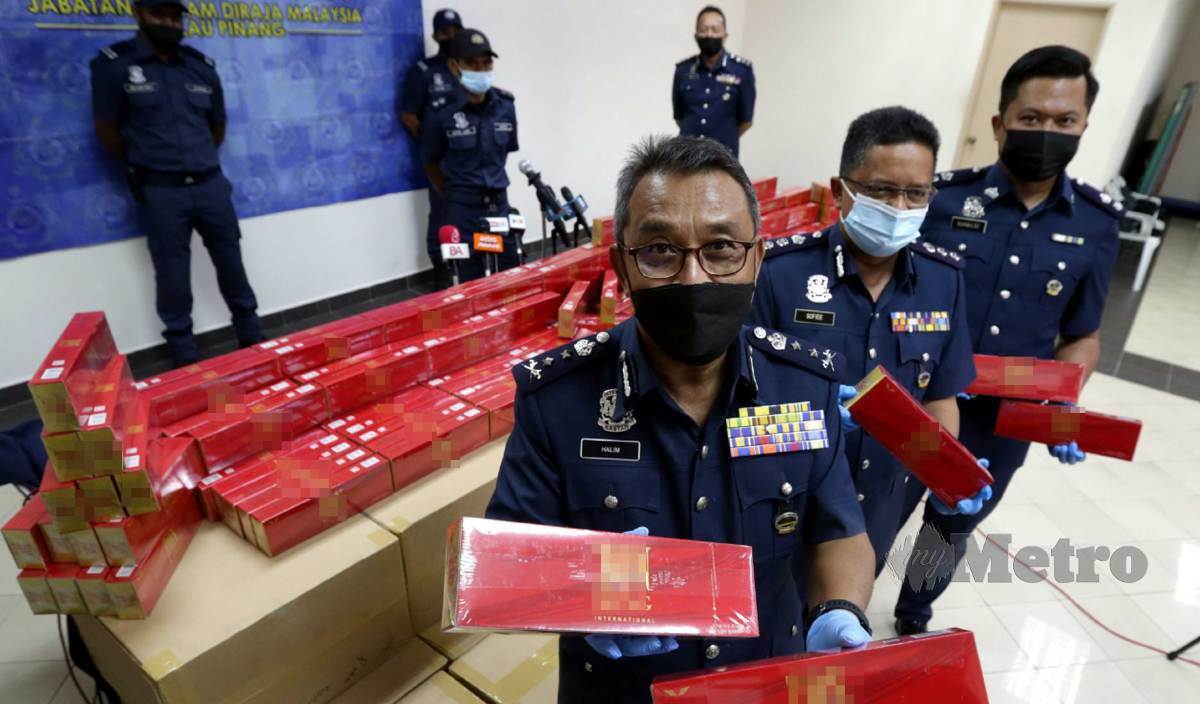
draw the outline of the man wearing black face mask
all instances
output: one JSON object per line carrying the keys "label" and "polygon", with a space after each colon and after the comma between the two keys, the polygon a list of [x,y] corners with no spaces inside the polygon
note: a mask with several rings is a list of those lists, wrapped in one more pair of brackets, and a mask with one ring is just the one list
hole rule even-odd
{"label": "man wearing black face mask", "polygon": [[217,150],[225,137],[226,117],[222,87],[212,59],[181,43],[184,35],[183,14],[187,11],[179,0],[140,0],[131,6],[140,31],[134,38],[104,48],[90,63],[95,131],[102,147],[125,165],[127,178],[136,204],[138,223],[146,238],[155,270],[157,311],[165,327],[163,334],[174,362],[181,366],[197,361],[199,352],[191,330],[190,243],[193,228],[199,232],[216,269],[220,291],[230,311],[239,346],[248,346],[263,339],[253,291],[247,279],[240,249],[240,229],[231,198],[232,186],[221,172]]}
{"label": "man wearing black face mask", "polygon": [[750,61],[737,55],[726,52],[723,47],[727,34],[725,16],[719,8],[710,5],[703,8],[697,16],[695,37],[700,53],[678,63],[675,70],[672,93],[674,117],[682,135],[709,137],[721,143],[737,157],[740,137],[751,128],[756,97],[755,79]]}
{"label": "man wearing black face mask", "polygon": [[[1033,356],[1082,364],[1088,376],[1095,368],[1101,351],[1098,331],[1118,248],[1119,207],[1107,195],[1066,175],[1065,168],[1074,155],[1099,88],[1086,55],[1064,46],[1046,46],[1028,52],[1012,65],[1002,80],[999,113],[991,119],[1001,159],[991,167],[943,173],[936,180],[938,192],[921,229],[927,241],[964,258],[968,321],[974,353],[1008,356]],[[932,603],[945,589],[966,548],[968,534],[997,507],[1015,471],[1023,464],[1030,444],[993,436],[999,400],[983,397],[960,400],[960,440],[978,457],[990,458],[994,498],[973,516],[944,516],[926,507],[924,526],[909,568],[938,577],[933,585],[914,590],[923,580],[905,579],[896,609],[897,630],[903,634],[923,631],[932,614]],[[1085,455],[1073,444],[1049,447],[1050,453],[1066,465],[1082,461]],[[953,555],[941,548],[947,539],[953,545]]]}
{"label": "man wearing black face mask", "polygon": [[[649,141],[635,149],[619,178],[612,264],[633,297],[634,319],[534,358],[513,369],[518,386],[516,418],[487,515],[499,519],[609,531],[647,531],[656,536],[747,544],[754,548],[760,638],[752,639],[681,639],[650,637],[561,637],[559,702],[649,702],[649,682],[657,675],[805,651],[862,645],[871,635],[864,612],[873,585],[873,555],[846,462],[836,379],[845,357],[830,348],[763,328],[741,325],[751,307],[763,254],[756,201],[748,177],[729,152],[711,140],[676,137]],[[796,579],[806,582],[809,609],[801,600]]]}

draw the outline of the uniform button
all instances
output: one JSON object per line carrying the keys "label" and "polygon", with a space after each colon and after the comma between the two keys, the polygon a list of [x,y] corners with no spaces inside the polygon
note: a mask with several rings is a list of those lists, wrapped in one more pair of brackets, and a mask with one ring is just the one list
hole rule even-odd
{"label": "uniform button", "polygon": [[869,356],[871,359],[875,359],[877,355],[877,352],[875,348],[870,348],[868,351]]}
{"label": "uniform button", "polygon": [[706,118],[702,118],[700,121],[701,125],[706,124],[707,121]]}
{"label": "uniform button", "polygon": [[1063,261],[1058,261],[1057,266],[1058,270],[1063,271],[1066,267],[1066,263]]}
{"label": "uniform button", "polygon": [[791,635],[794,637],[798,635],[798,627],[794,624],[791,628]]}
{"label": "uniform button", "polygon": [[589,662],[585,662],[584,667],[586,672],[592,672],[593,670],[592,664]]}
{"label": "uniform button", "polygon": [[697,500],[695,505],[696,511],[701,512],[705,510],[709,505],[709,498],[702,496]]}
{"label": "uniform button", "polygon": [[793,487],[790,483],[785,481],[780,488],[780,493],[786,497],[791,495],[793,491]]}
{"label": "uniform button", "polygon": [[989,329],[990,334],[994,336],[998,335],[1000,333],[1000,329],[997,325],[992,325]]}
{"label": "uniform button", "polygon": [[877,312],[873,314],[873,318],[878,319],[879,317],[879,313]]}
{"label": "uniform button", "polygon": [[708,104],[706,103],[704,103],[702,107],[704,108],[702,109],[706,109],[708,108]]}
{"label": "uniform button", "polygon": [[485,196],[482,201],[486,204],[491,203],[491,200],[489,196]]}
{"label": "uniform button", "polygon": [[861,493],[857,495],[857,501],[859,502],[863,502],[865,498],[865,496]]}
{"label": "uniform button", "polygon": [[869,468],[870,466],[870,460],[868,459],[863,459],[861,463],[861,468],[865,470]]}
{"label": "uniform button", "polygon": [[618,498],[614,495],[607,495],[604,500],[604,505],[609,509],[616,509],[619,504]]}
{"label": "uniform button", "polygon": [[1014,265],[1018,265],[1020,261],[1020,260],[1019,256],[1015,255],[1011,255],[1009,258],[1010,263]]}
{"label": "uniform button", "polygon": [[714,644],[709,644],[705,650],[705,657],[710,660],[716,659],[720,654],[720,649],[718,645]]}
{"label": "uniform button", "polygon": [[702,446],[700,455],[702,460],[706,459],[709,452],[708,445]]}
{"label": "uniform button", "polygon": [[760,326],[753,329],[753,334],[756,338],[761,340],[766,338],[766,330]]}
{"label": "uniform button", "polygon": [[958,251],[963,252],[961,251],[966,251],[967,247],[966,243],[960,243],[958,246]]}
{"label": "uniform button", "polygon": [[923,362],[928,362],[930,358],[930,356],[928,352],[923,352],[921,358]]}
{"label": "uniform button", "polygon": [[904,477],[904,483],[906,484],[909,482],[910,476],[911,475],[906,474]]}
{"label": "uniform button", "polygon": [[1020,228],[1024,230],[1024,229],[1028,229],[1029,225],[1028,221],[1021,221],[1020,224]]}
{"label": "uniform button", "polygon": [[1010,290],[1005,289],[1000,291],[999,295],[1002,299],[1006,300],[1010,298],[1011,294]]}
{"label": "uniform button", "polygon": [[710,89],[708,88],[706,88],[705,91],[706,94],[710,92]]}

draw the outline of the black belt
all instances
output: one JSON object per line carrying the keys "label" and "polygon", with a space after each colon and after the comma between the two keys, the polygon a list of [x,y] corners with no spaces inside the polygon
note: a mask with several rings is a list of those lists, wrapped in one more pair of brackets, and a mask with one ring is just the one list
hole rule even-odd
{"label": "black belt", "polygon": [[454,188],[446,190],[445,197],[447,201],[465,205],[470,205],[474,206],[507,203],[507,194],[506,189],[471,189]]}
{"label": "black belt", "polygon": [[130,168],[134,173],[137,179],[142,185],[160,187],[183,187],[202,184],[221,174],[221,167],[214,167],[206,170],[194,172],[170,172],[153,170],[131,165]]}

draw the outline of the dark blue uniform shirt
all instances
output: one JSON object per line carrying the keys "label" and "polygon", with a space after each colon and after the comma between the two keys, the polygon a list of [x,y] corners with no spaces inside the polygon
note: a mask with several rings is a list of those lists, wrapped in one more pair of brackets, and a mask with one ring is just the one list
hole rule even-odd
{"label": "dark blue uniform shirt", "polygon": [[399,111],[416,115],[422,123],[430,110],[442,106],[450,97],[464,92],[459,81],[449,70],[445,57],[439,54],[417,61],[409,70],[404,81],[399,106]]}
{"label": "dark blue uniform shirt", "polygon": [[1029,211],[1018,199],[1004,170],[997,164],[990,167],[942,173],[935,179],[938,190],[921,230],[926,240],[964,258],[967,289],[967,317],[975,353],[1053,358],[1057,336],[1078,337],[1098,330],[1118,249],[1119,206],[1092,187],[1063,175],[1048,199]]}
{"label": "dark blue uniform shirt", "polygon": [[[836,368],[839,382],[852,386],[881,364],[919,401],[949,398],[964,390],[975,375],[966,316],[967,303],[959,256],[920,241],[899,252],[893,277],[875,302],[860,279],[840,223],[820,232],[768,241],[765,262],[757,282],[753,321],[840,351],[844,362]],[[881,445],[860,429],[846,434],[846,454],[862,499],[869,532],[880,565],[904,519],[903,493],[909,477],[903,466]]]}
{"label": "dark blue uniform shirt", "polygon": [[[802,607],[792,567],[807,545],[862,533],[862,515],[844,457],[835,378],[843,357],[822,345],[758,328],[744,328],[729,353],[728,374],[710,417],[701,428],[667,395],[641,348],[635,319],[604,333],[577,341],[513,368],[518,384],[515,427],[508,441],[496,489],[486,514],[492,518],[617,532],[647,526],[651,535],[751,545],[754,551],[760,637],[756,639],[681,639],[679,651],[664,655],[608,661],[575,636],[560,640],[560,702],[649,701],[648,684],[655,675],[803,651]],[[725,421],[743,407],[804,401],[824,412],[829,442],[824,449],[732,458]],[[788,534],[776,530],[777,517],[788,510],[797,513],[798,528]]]}
{"label": "dark blue uniform shirt", "polygon": [[486,95],[486,100],[478,105],[470,103],[465,90],[448,96],[445,103],[435,108],[421,126],[422,160],[426,163],[439,163],[446,178],[446,191],[483,189],[500,190],[507,188],[509,181],[505,167],[508,154],[519,149],[514,96],[506,91],[492,87]]}
{"label": "dark blue uniform shirt", "polygon": [[163,62],[156,56],[147,40],[140,35],[105,48],[90,62],[94,118],[119,124],[127,147],[127,162],[158,172],[202,172],[219,166],[217,147],[213,142],[212,128],[227,121],[221,84],[212,59],[185,44],[171,61]]}
{"label": "dark blue uniform shirt", "polygon": [[705,136],[720,142],[737,156],[738,152],[740,124],[752,121],[756,97],[755,79],[751,62],[735,54],[723,52],[712,70],[698,54],[676,64],[673,82],[672,95],[674,119],[681,122],[681,134],[685,136]]}

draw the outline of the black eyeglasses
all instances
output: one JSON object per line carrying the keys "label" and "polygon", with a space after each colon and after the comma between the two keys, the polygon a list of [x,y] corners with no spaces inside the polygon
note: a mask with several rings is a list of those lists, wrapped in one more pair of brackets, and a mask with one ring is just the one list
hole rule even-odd
{"label": "black eyeglasses", "polygon": [[696,253],[701,269],[711,276],[721,277],[735,275],[745,267],[749,250],[757,245],[758,237],[748,242],[728,239],[715,240],[699,247],[683,248],[664,242],[658,242],[634,248],[619,245],[620,249],[633,257],[639,271],[644,277],[652,279],[666,279],[674,277],[682,270],[685,259],[689,254]]}
{"label": "black eyeglasses", "polygon": [[904,188],[887,184],[868,182],[861,182],[843,176],[840,180],[846,183],[853,184],[858,192],[871,198],[891,204],[899,200],[900,196],[904,196],[906,204],[920,208],[928,205],[938,190],[933,187],[914,187]]}

